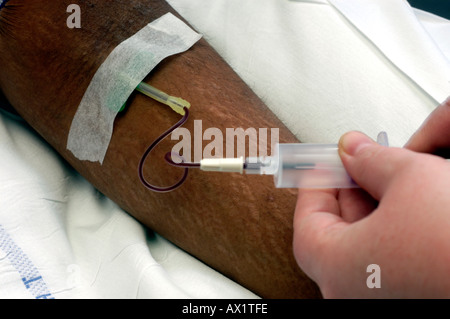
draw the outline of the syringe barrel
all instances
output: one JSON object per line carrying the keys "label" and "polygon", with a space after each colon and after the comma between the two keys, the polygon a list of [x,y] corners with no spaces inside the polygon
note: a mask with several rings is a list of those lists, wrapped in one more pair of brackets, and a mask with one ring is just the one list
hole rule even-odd
{"label": "syringe barrel", "polygon": [[274,176],[275,186],[278,188],[354,188],[359,186],[350,178],[343,165],[338,152],[338,146],[335,144],[278,144],[273,155],[275,161],[279,163]]}

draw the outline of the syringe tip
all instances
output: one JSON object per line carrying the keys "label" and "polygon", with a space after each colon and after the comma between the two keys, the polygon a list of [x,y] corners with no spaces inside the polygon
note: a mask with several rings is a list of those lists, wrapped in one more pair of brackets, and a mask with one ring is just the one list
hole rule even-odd
{"label": "syringe tip", "polygon": [[244,160],[241,156],[241,158],[219,158],[205,159],[201,160],[200,165],[200,169],[204,171],[221,172],[232,172],[243,173],[244,164]]}

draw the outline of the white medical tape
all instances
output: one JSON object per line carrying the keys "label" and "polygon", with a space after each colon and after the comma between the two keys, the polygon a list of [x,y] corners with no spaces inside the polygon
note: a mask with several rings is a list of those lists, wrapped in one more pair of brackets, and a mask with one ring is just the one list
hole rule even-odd
{"label": "white medical tape", "polygon": [[84,160],[103,163],[113,132],[114,121],[121,108],[136,88],[152,70],[158,64],[166,57],[186,51],[200,39],[201,35],[195,32],[179,19],[170,13],[168,13],[149,24],[134,35],[117,46],[98,69],[84,95],[73,120],[68,137],[67,148],[80,160]]}

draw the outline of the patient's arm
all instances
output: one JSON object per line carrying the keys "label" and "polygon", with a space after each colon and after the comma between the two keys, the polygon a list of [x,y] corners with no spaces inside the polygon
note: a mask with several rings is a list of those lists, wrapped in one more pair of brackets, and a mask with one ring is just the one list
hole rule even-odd
{"label": "patient's arm", "polygon": [[[191,171],[186,183],[176,191],[162,194],[149,191],[138,180],[137,167],[143,153],[150,143],[170,126],[179,120],[180,116],[155,101],[140,95],[135,96],[126,112],[116,119],[114,134],[103,165],[77,160],[66,148],[68,132],[73,118],[82,97],[97,69],[115,47],[151,21],[172,10],[163,0],[100,1],[79,1],[82,11],[82,29],[70,29],[66,27],[67,7],[72,1],[11,0],[9,4],[21,5],[8,15],[14,15],[14,26],[7,26],[7,32],[0,33],[0,86],[7,98],[24,119],[40,134],[78,171],[103,193],[144,224],[214,268],[264,297],[318,297],[316,286],[298,269],[292,254],[292,222],[296,201],[296,191],[274,189],[271,178]],[[216,127],[225,132],[225,128],[280,128],[281,142],[295,141],[294,137],[276,118],[206,42],[202,40],[187,52],[167,59],[154,70],[146,81],[162,90],[184,98],[192,104],[191,116],[186,126],[192,133],[194,120],[203,120],[203,128]],[[177,180],[183,172],[165,164],[162,158],[174,145],[174,141],[164,141],[150,158],[146,167],[147,178],[157,185],[169,185]]]}

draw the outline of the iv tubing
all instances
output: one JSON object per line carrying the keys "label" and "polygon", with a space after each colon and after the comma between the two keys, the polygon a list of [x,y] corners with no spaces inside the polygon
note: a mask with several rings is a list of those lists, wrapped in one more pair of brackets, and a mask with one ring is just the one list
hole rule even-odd
{"label": "iv tubing", "polygon": [[[140,181],[149,189],[153,191],[161,193],[173,191],[184,183],[187,177],[189,167],[194,167],[196,163],[188,164],[184,164],[187,166],[180,166],[179,164],[175,164],[172,160],[167,160],[169,155],[166,155],[166,160],[171,164],[175,166],[184,168],[184,173],[181,179],[175,184],[171,186],[167,187],[159,187],[151,184],[145,179],[143,171],[144,165],[146,160],[153,149],[164,139],[169,135],[176,129],[182,126],[187,120],[189,116],[189,109],[186,107],[183,108],[185,113],[182,119],[174,125],[154,141],[148,148],[144,154],[139,164],[138,171]],[[170,155],[175,154],[173,153],[169,153]],[[176,155],[181,158],[177,153]]]}

